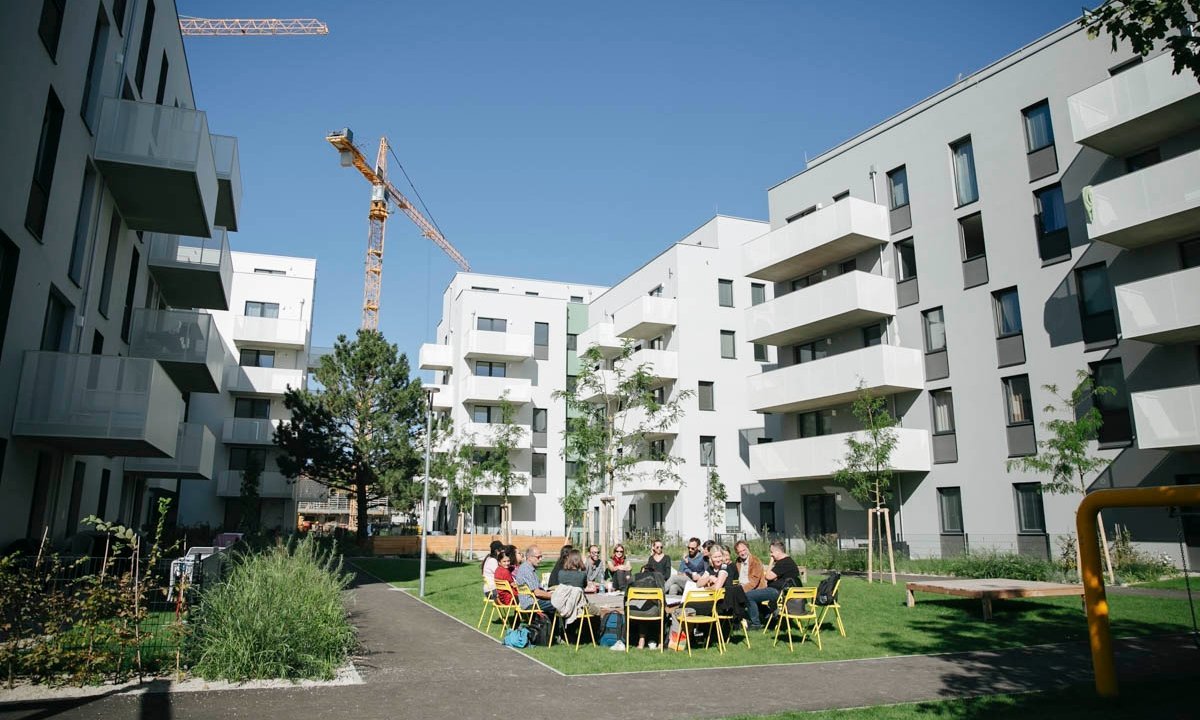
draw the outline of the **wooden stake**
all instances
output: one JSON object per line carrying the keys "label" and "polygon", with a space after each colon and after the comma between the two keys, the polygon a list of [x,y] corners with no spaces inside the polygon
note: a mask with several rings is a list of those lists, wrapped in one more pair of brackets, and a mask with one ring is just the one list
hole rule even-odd
{"label": "wooden stake", "polygon": [[869,508],[867,512],[868,514],[868,552],[867,563],[868,583],[873,582],[873,566],[872,557],[874,550],[874,524],[876,512],[874,508]]}
{"label": "wooden stake", "polygon": [[891,575],[891,580],[893,585],[897,584],[894,560],[894,556],[893,545],[891,536],[890,511],[889,507],[882,510],[885,525],[888,551],[888,556]]}
{"label": "wooden stake", "polygon": [[1108,579],[1109,585],[1115,585],[1115,577],[1109,548],[1104,524],[1100,513],[1098,513],[1097,520],[1101,542],[1101,546],[1107,570]]}

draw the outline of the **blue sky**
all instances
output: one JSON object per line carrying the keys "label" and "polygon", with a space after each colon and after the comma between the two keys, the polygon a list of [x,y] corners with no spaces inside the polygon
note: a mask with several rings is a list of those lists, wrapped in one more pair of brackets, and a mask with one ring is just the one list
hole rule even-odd
{"label": "blue sky", "polygon": [[[444,233],[478,272],[611,284],[717,212],[766,220],[766,189],[803,169],[806,159],[857,133],[1078,16],[1079,0],[1011,0],[1007,2],[820,3],[797,0],[656,0],[631,3],[308,0],[177,0],[179,14],[212,17],[319,17],[331,26],[328,37],[186,39],[198,107],[207,111],[211,131],[239,136],[244,190],[240,231],[231,236],[237,250],[316,257],[319,263],[313,344],[330,344],[337,333],[353,333],[360,321],[369,186],[355,170],[340,167],[335,152],[323,139],[328,130],[349,126],[372,158],[381,133],[387,135]],[[388,222],[380,329],[412,357],[421,342],[431,340],[443,290],[457,267],[400,213]],[[393,165],[393,181],[404,190],[403,179]]]}

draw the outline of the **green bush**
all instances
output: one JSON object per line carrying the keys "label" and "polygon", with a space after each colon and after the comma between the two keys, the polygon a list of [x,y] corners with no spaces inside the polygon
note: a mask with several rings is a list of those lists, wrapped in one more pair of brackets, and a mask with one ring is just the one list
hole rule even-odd
{"label": "green bush", "polygon": [[194,618],[194,631],[189,648],[196,675],[208,679],[241,680],[275,678],[332,678],[354,643],[354,630],[347,618],[342,596],[351,576],[342,572],[341,559],[321,551],[313,540],[306,539],[297,544],[278,545],[263,552],[243,555],[236,559],[227,580],[205,592]]}

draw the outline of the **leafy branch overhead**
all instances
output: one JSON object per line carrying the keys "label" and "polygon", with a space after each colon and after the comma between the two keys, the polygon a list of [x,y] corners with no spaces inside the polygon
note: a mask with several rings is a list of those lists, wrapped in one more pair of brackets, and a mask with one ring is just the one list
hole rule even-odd
{"label": "leafy branch overhead", "polygon": [[1200,36],[1192,30],[1200,13],[1200,0],[1115,0],[1105,3],[1093,10],[1085,11],[1080,23],[1094,39],[1104,32],[1110,36],[1113,52],[1117,52],[1121,40],[1126,40],[1138,55],[1145,57],[1162,45],[1173,55],[1174,75],[1189,69],[1200,82]]}

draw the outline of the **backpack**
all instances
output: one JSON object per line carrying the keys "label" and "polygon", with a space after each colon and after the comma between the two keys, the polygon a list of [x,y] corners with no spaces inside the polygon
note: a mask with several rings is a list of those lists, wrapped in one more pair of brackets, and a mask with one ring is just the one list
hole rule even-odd
{"label": "backpack", "polygon": [[613,612],[603,616],[601,637],[599,639],[598,644],[603,647],[612,647],[616,642],[624,640],[624,616],[618,612]]}
{"label": "backpack", "polygon": [[815,601],[818,606],[829,606],[836,602],[836,597],[833,593],[841,576],[839,572],[834,571],[827,577],[820,582],[818,586]]}
{"label": "backpack", "polygon": [[525,648],[529,643],[529,631],[527,627],[523,626],[516,628],[507,630],[504,635],[503,645],[514,648]]}
{"label": "backpack", "polygon": [[531,646],[548,646],[550,642],[551,621],[543,614],[535,614],[524,627],[528,629],[528,644]]}

